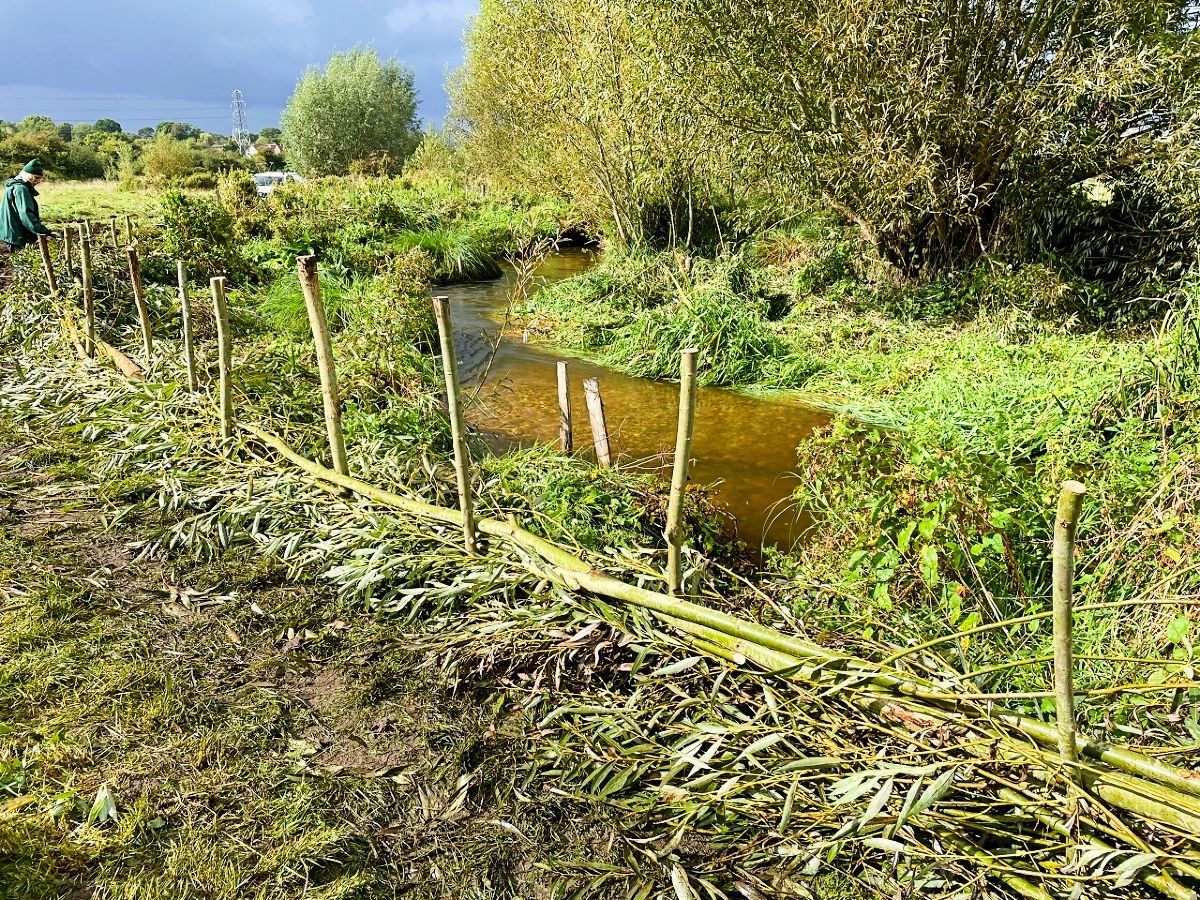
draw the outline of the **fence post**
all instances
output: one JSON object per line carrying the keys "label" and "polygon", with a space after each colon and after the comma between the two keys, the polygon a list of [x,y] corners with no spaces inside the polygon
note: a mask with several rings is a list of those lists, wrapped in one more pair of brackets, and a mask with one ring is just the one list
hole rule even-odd
{"label": "fence post", "polygon": [[469,554],[477,553],[477,543],[470,472],[471,461],[466,441],[464,421],[459,394],[458,371],[453,331],[448,298],[443,296],[433,297],[433,303],[438,326],[447,392],[447,405],[451,426],[455,457],[455,464],[463,522],[465,547]]}
{"label": "fence post", "polygon": [[341,402],[329,329],[321,292],[316,257],[309,255],[297,258],[297,270],[305,298],[308,317],[315,344],[318,367],[321,381],[324,411],[333,469],[343,475],[349,475],[341,419]]}
{"label": "fence post", "polygon": [[234,416],[232,398],[232,339],[225,295],[225,278],[219,276],[211,279],[210,284],[218,341],[219,373],[219,406],[222,440],[228,440],[233,436],[234,424]]}
{"label": "fence post", "polygon": [[573,424],[571,398],[569,388],[569,376],[568,363],[560,360],[557,364],[557,380],[560,421],[560,441],[562,452],[569,454],[573,452]]}
{"label": "fence post", "polygon": [[1075,780],[1079,774],[1073,768],[1078,759],[1073,688],[1073,598],[1075,537],[1082,501],[1087,488],[1076,480],[1063,483],[1056,514],[1053,544],[1053,592],[1054,686],[1060,755],[1063,763],[1072,768],[1071,777]]}
{"label": "fence post", "polygon": [[89,358],[94,358],[96,347],[95,338],[96,324],[92,274],[91,244],[84,227],[81,225],[77,227],[80,247],[81,281],[85,319],[86,349]]}
{"label": "fence post", "polygon": [[668,543],[667,581],[669,594],[676,595],[682,587],[682,548],[683,540],[682,515],[686,488],[689,478],[696,403],[696,368],[698,349],[689,348],[681,351],[681,371],[677,437],[665,536]]}
{"label": "fence post", "polygon": [[87,236],[90,243],[94,238],[91,220],[85,218],[83,223],[86,230]]}
{"label": "fence post", "polygon": [[112,248],[115,250],[119,249],[117,226],[117,219],[115,215],[110,218],[110,231],[112,243]]}
{"label": "fence post", "polygon": [[69,283],[73,278],[73,255],[71,235],[71,227],[68,225],[63,227],[63,247],[65,267],[65,278]]}
{"label": "fence post", "polygon": [[130,214],[125,214],[124,218],[126,243],[129,244],[133,243],[133,235],[132,220]]}
{"label": "fence post", "polygon": [[598,379],[593,378],[584,380],[583,384],[595,449],[598,462],[602,467],[611,467],[612,463],[610,445],[602,397]]}
{"label": "fence post", "polygon": [[186,368],[188,389],[194,393],[198,388],[198,384],[194,352],[194,346],[192,324],[192,315],[188,287],[186,263],[182,260],[177,260],[178,287],[181,306],[183,353]]}
{"label": "fence post", "polygon": [[146,365],[150,365],[153,347],[152,333],[148,307],[144,295],[137,249],[133,245],[126,247],[131,282],[140,322],[144,346]]}
{"label": "fence post", "polygon": [[43,234],[38,234],[37,240],[45,273],[47,278],[49,289],[51,294],[57,296],[58,292],[58,286],[49,249],[49,240],[47,235]]}

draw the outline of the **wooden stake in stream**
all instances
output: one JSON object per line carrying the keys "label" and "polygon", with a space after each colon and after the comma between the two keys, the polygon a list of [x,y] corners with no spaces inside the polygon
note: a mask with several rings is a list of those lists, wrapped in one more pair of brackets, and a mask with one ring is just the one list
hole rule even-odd
{"label": "wooden stake in stream", "polygon": [[341,402],[331,341],[319,280],[316,257],[310,255],[297,258],[297,271],[304,293],[310,326],[313,334],[322,389],[323,404],[333,469],[341,474],[348,474],[348,469],[341,418]]}
{"label": "wooden stake in stream", "polygon": [[149,314],[149,309],[145,299],[137,248],[131,245],[126,248],[132,288],[141,326],[143,340],[146,366],[149,366],[152,355],[153,345],[152,332]]}
{"label": "wooden stake in stream", "polygon": [[[1073,769],[1078,757],[1074,708],[1073,679],[1073,597],[1075,537],[1082,501],[1087,488],[1077,481],[1066,481],[1063,485],[1058,504],[1055,523],[1053,547],[1053,598],[1054,684],[1059,750],[1063,763]],[[1078,772],[1072,771],[1072,778],[1078,778]]]}
{"label": "wooden stake in stream", "polygon": [[186,263],[182,260],[177,260],[178,287],[181,307],[183,351],[187,375],[188,389],[194,393],[198,388],[198,384],[195,360],[190,299],[188,291]]}
{"label": "wooden stake in stream", "polygon": [[96,322],[92,274],[91,244],[83,224],[77,227],[80,249],[81,281],[85,321],[85,348],[89,358],[94,358],[96,353]]}
{"label": "wooden stake in stream", "polygon": [[439,296],[432,299],[439,332],[447,394],[447,405],[451,425],[455,456],[455,464],[463,523],[465,547],[469,554],[477,553],[477,536],[470,476],[470,457],[466,441],[464,420],[459,395],[458,370],[448,297]]}
{"label": "wooden stake in stream", "polygon": [[119,249],[119,245],[117,227],[117,219],[114,215],[110,220],[110,231],[112,244],[112,248],[115,250]]}
{"label": "wooden stake in stream", "polygon": [[612,463],[611,452],[603,402],[598,379],[593,378],[585,380],[583,384],[595,449],[598,463],[603,467],[611,467]]}
{"label": "wooden stake in stream", "polygon": [[49,249],[49,240],[48,235],[42,234],[38,234],[37,240],[45,273],[47,278],[50,294],[57,296],[58,292],[57,280],[54,271],[51,257]]}
{"label": "wooden stake in stream", "polygon": [[211,279],[210,284],[218,341],[219,373],[219,406],[222,440],[228,440],[233,436],[234,426],[234,415],[232,397],[232,338],[225,295],[225,277],[216,277]]}
{"label": "wooden stake in stream", "polygon": [[568,363],[560,360],[557,364],[557,379],[560,420],[560,441],[562,452],[569,454],[573,452],[573,428],[571,398],[569,387],[569,376]]}
{"label": "wooden stake in stream", "polygon": [[673,596],[678,594],[682,585],[682,548],[684,536],[682,525],[683,502],[689,478],[696,403],[696,368],[698,349],[689,348],[681,351],[681,372],[677,438],[665,535],[668,543],[668,558],[667,575],[668,593]]}

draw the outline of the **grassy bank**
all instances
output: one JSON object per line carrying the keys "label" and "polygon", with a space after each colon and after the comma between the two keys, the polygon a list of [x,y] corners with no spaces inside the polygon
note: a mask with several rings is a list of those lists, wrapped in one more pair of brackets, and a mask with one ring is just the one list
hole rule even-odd
{"label": "grassy bank", "polygon": [[[1188,557],[1200,538],[1191,474],[1199,422],[1190,393],[1199,369],[1189,288],[1176,300],[1181,312],[1123,331],[1098,328],[1087,312],[1090,296],[1082,286],[1059,282],[1044,268],[993,268],[937,284],[903,288],[870,282],[842,242],[822,231],[804,236],[768,235],[739,255],[715,260],[689,259],[677,254],[613,254],[587,274],[533,294],[521,311],[533,333],[633,374],[668,379],[676,376],[680,346],[702,348],[701,375],[708,383],[763,390],[785,388],[843,414],[822,437],[798,446],[799,485],[793,500],[813,517],[812,531],[789,553],[776,553],[773,562],[799,609],[836,631],[909,640],[950,627],[973,634],[936,651],[986,670],[1018,655],[1041,659],[1050,652],[1049,635],[1038,623],[973,636],[981,625],[1043,610],[1048,606],[1050,513],[1062,480],[1080,477],[1089,487],[1082,538],[1081,603],[1146,603],[1137,613],[1087,612],[1077,619],[1079,652],[1098,657],[1083,665],[1082,685],[1163,680],[1192,660],[1192,625],[1185,608],[1173,602],[1200,589]],[[1049,671],[1044,663],[988,674],[983,681],[1032,692],[1044,689]],[[1029,702],[1028,711],[1051,710],[1052,701]],[[1091,715],[1106,718],[1113,709],[1101,703]],[[1200,721],[1192,711],[1187,726],[1200,732]],[[1163,660],[1150,666],[1121,657]]]}

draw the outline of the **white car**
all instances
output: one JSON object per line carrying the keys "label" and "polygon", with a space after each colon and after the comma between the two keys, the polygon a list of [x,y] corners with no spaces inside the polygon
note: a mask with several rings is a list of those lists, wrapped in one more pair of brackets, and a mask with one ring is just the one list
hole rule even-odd
{"label": "white car", "polygon": [[303,183],[304,179],[299,174],[292,172],[276,172],[257,173],[253,175],[258,196],[267,196],[282,184],[290,182]]}

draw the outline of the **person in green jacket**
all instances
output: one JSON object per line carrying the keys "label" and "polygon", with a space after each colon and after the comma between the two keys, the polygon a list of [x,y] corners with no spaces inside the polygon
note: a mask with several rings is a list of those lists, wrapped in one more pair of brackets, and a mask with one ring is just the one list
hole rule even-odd
{"label": "person in green jacket", "polygon": [[38,159],[33,159],[14,177],[5,182],[3,202],[0,206],[0,252],[14,252],[36,242],[39,234],[51,235],[51,231],[41,222],[36,186],[44,180],[44,167]]}

